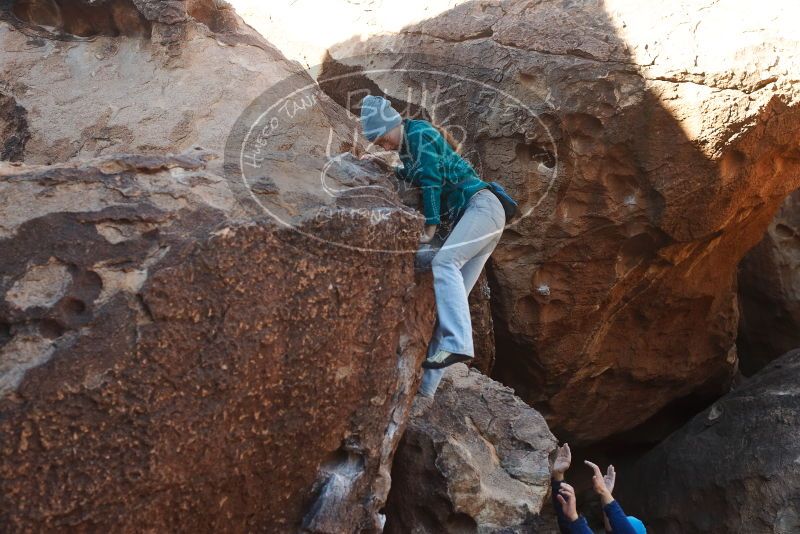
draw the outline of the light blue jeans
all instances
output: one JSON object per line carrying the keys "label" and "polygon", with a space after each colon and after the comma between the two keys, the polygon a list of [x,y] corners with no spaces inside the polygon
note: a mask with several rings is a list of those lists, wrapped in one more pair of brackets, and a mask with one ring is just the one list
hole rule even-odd
{"label": "light blue jeans", "polygon": [[[468,297],[480,274],[483,267],[499,241],[505,226],[505,214],[502,203],[490,189],[482,189],[471,197],[464,212],[440,248],[435,252],[430,263],[433,274],[437,316],[433,334],[428,346],[427,357],[431,356],[439,349],[474,357],[472,329]],[[424,369],[420,391],[425,396],[433,396],[446,369]]]}

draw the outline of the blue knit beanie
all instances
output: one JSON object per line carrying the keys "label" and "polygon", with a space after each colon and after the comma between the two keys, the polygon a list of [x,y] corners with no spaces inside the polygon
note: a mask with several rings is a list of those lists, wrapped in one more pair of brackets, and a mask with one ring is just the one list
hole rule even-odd
{"label": "blue knit beanie", "polygon": [[401,123],[402,119],[399,113],[392,107],[390,102],[386,98],[373,95],[366,95],[361,102],[361,121],[362,129],[367,140],[371,142],[388,132]]}
{"label": "blue knit beanie", "polygon": [[646,534],[647,532],[645,527],[642,521],[637,518],[633,516],[627,516],[627,520],[633,527],[637,534]]}

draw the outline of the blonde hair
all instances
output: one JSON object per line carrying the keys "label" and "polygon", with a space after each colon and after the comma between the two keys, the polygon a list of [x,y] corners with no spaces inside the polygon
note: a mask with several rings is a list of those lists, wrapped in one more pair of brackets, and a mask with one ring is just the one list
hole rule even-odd
{"label": "blonde hair", "polygon": [[440,133],[457,154],[461,155],[461,143],[456,140],[450,132],[446,130],[443,126],[437,124],[432,121],[429,121]]}

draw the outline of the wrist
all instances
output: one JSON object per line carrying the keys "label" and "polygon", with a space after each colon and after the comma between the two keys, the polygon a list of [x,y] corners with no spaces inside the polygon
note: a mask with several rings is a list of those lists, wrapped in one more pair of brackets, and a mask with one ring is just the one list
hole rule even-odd
{"label": "wrist", "polygon": [[600,493],[601,502],[603,506],[607,505],[614,501],[614,498],[610,491],[605,491]]}
{"label": "wrist", "polygon": [[562,482],[560,481],[564,481],[565,476],[565,472],[553,471],[552,474],[552,478],[557,481]]}
{"label": "wrist", "polygon": [[566,514],[567,519],[571,522],[574,522],[578,520],[579,518],[579,516],[576,511],[575,513]]}

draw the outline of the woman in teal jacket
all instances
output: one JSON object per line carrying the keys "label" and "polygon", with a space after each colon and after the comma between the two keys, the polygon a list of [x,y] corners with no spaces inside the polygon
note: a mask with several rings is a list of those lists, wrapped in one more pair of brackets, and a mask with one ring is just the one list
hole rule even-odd
{"label": "woman in teal jacket", "polygon": [[474,353],[468,296],[486,262],[499,241],[506,223],[505,209],[489,184],[481,179],[469,162],[460,156],[451,144],[433,124],[424,120],[403,119],[384,97],[369,95],[361,101],[361,123],[365,138],[387,150],[397,150],[403,166],[394,169],[396,177],[421,188],[425,224],[419,243],[429,243],[443,219],[451,223],[451,231],[431,262],[437,310],[437,320],[428,350],[421,391],[424,395],[433,396],[445,367],[458,362],[472,360]]}

